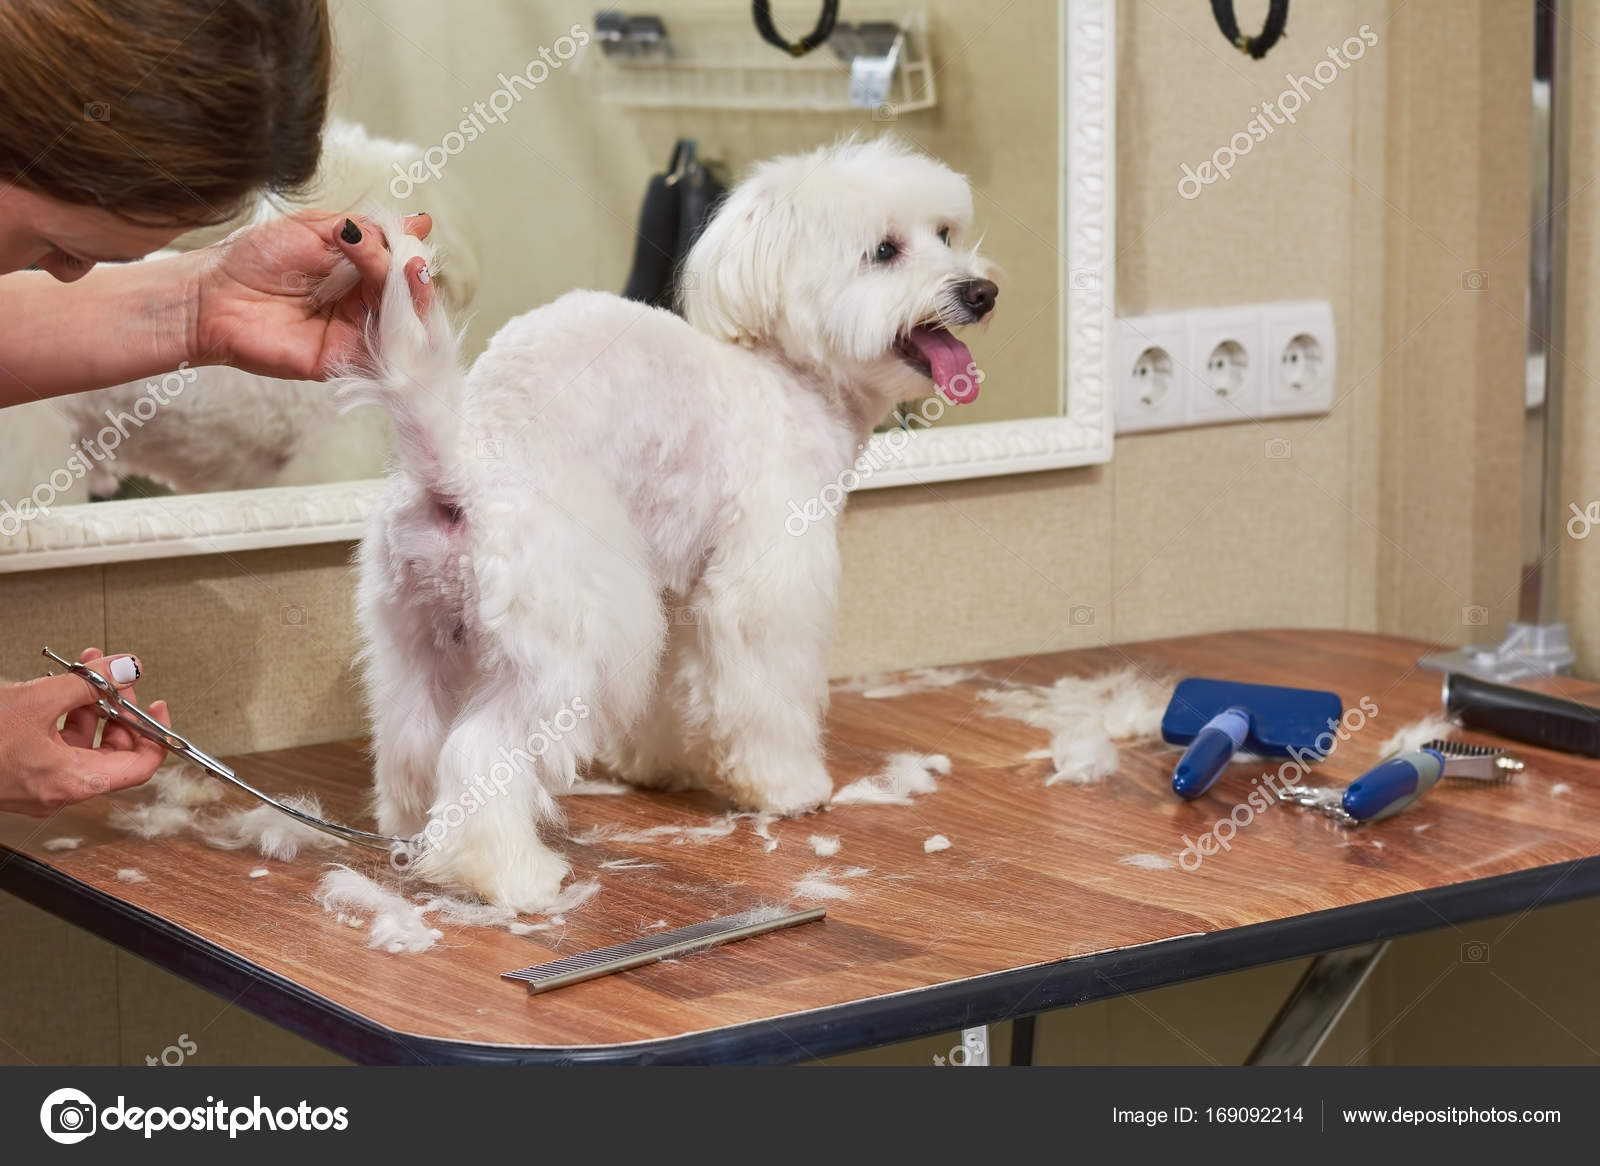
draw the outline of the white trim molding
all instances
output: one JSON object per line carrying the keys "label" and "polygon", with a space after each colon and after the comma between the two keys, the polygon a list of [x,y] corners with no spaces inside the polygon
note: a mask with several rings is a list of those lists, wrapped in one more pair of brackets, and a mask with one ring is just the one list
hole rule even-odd
{"label": "white trim molding", "polygon": [[[1111,460],[1113,433],[1111,356],[1114,335],[1115,85],[1116,0],[1059,0],[1059,293],[1061,368],[1058,416],[908,429],[906,434],[875,434],[859,465],[855,489],[883,488],[1093,465]],[[356,540],[383,485],[379,480],[64,506],[30,520],[8,535],[0,528],[0,573]]]}

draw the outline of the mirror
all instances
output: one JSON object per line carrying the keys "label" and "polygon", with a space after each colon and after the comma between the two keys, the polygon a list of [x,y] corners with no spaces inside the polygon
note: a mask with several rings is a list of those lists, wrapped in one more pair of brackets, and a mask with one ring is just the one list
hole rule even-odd
{"label": "mirror", "polygon": [[[254,208],[254,215],[385,201],[432,214],[444,258],[440,289],[466,327],[466,353],[474,356],[505,321],[578,286],[621,291],[631,276],[646,184],[667,167],[678,138],[693,138],[710,174],[728,182],[765,157],[808,150],[846,134],[896,133],[970,177],[984,251],[1004,269],[999,313],[966,337],[985,379],[972,405],[910,402],[932,426],[907,426],[914,439],[877,434],[858,489],[1102,463],[1112,450],[1106,356],[1113,314],[1114,0],[1072,0],[997,13],[961,0],[923,0],[923,8],[846,12],[833,40],[796,62],[759,39],[746,6],[655,0],[617,18],[580,3],[487,1],[463,7],[402,0],[380,6],[332,0],[339,57],[322,175],[295,205]],[[387,421],[374,409],[338,416],[325,385],[270,381],[222,368],[198,368],[142,383],[6,411],[0,497],[21,500],[55,477],[45,514],[0,532],[0,572],[357,537],[388,451]],[[772,6],[777,27],[803,32],[817,21],[817,0],[785,0]],[[86,441],[112,450],[69,484],[57,472],[66,454]],[[225,235],[237,222],[180,239],[178,247],[201,246]]]}

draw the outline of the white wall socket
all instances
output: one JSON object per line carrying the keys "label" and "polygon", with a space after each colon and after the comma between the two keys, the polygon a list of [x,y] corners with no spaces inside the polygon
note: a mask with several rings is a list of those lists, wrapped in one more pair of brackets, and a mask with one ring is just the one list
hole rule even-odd
{"label": "white wall socket", "polygon": [[1116,403],[1116,428],[1123,431],[1173,428],[1185,425],[1188,369],[1188,347],[1186,323],[1181,313],[1118,320]]}
{"label": "white wall socket", "polygon": [[1265,315],[1265,341],[1269,361],[1264,416],[1273,416],[1327,413],[1333,406],[1337,364],[1334,327],[1331,305],[1324,301],[1268,305]]}
{"label": "white wall socket", "polygon": [[1120,433],[1224,423],[1267,417],[1326,413],[1331,407],[1336,379],[1336,344],[1331,305],[1323,300],[1202,309],[1118,320],[1115,426]]}

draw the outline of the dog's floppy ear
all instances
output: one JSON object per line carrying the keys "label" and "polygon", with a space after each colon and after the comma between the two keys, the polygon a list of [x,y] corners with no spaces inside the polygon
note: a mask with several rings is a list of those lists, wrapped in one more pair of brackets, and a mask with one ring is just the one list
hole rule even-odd
{"label": "dog's floppy ear", "polygon": [[679,278],[679,300],[685,319],[695,328],[723,340],[756,342],[772,337],[783,312],[783,266],[794,248],[794,210],[786,199],[773,197],[764,191],[765,183],[751,180],[731,192],[701,234],[685,262]]}

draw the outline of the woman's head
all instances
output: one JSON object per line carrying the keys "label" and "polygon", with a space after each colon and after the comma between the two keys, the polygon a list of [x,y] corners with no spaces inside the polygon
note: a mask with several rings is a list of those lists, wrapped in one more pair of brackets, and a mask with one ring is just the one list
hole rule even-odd
{"label": "woman's head", "polygon": [[225,220],[256,190],[286,191],[308,182],[316,168],[329,87],[331,40],[325,0],[6,0],[0,7],[0,273],[35,263],[63,279],[79,276],[96,260],[139,256],[193,227]]}

